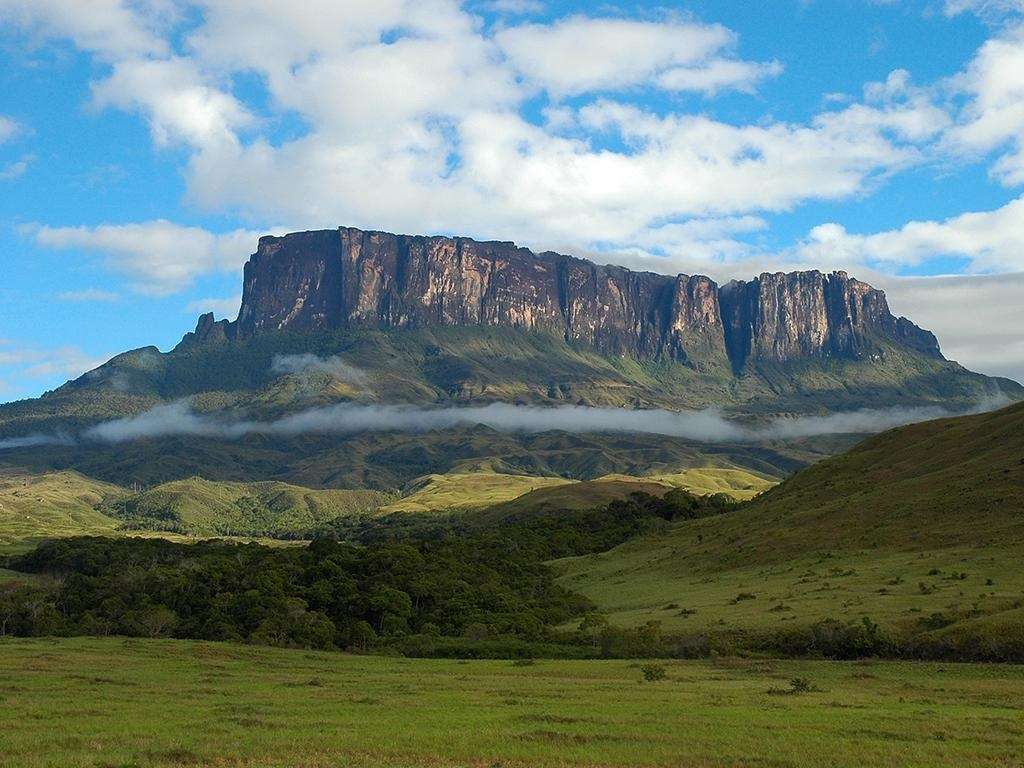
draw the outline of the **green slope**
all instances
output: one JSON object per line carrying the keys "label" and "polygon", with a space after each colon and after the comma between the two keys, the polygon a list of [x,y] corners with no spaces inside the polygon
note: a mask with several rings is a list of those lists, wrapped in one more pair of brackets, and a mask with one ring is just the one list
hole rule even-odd
{"label": "green slope", "polygon": [[[40,399],[0,406],[0,437],[76,429],[103,420],[138,412],[159,403],[194,396],[196,408],[212,410],[245,409],[246,415],[268,418],[315,405],[356,399],[377,402],[457,403],[497,401],[544,404],[578,404],[685,409],[719,406],[736,413],[813,413],[828,409],[936,404],[966,405],[1001,391],[1011,398],[1024,398],[1024,387],[973,373],[954,363],[926,357],[906,349],[889,346],[871,360],[816,360],[752,367],[738,378],[728,369],[692,367],[674,360],[646,361],[602,355],[591,348],[571,345],[552,335],[493,326],[386,331],[352,330],[327,334],[271,334],[237,344],[186,344],[166,354],[151,346],[125,353]],[[357,386],[325,374],[282,374],[273,370],[275,356],[285,354],[338,356],[365,373],[365,381]]]}
{"label": "green slope", "polygon": [[72,471],[64,471],[36,475],[9,468],[0,468],[0,545],[8,545],[25,540],[44,537],[110,533],[116,529],[119,522],[96,510],[102,503],[123,497],[127,493],[117,486],[94,480]]}
{"label": "green slope", "polygon": [[342,516],[372,512],[392,498],[390,494],[366,490],[315,490],[277,482],[238,483],[209,481],[197,477],[163,484],[138,494],[108,502],[101,509],[134,528],[182,533],[200,536],[246,536],[287,537],[306,534],[321,524]]}
{"label": "green slope", "polygon": [[381,513],[403,512],[464,511],[481,509],[517,498],[537,489],[568,484],[573,482],[562,478],[513,475],[482,471],[467,473],[458,472],[440,475],[428,475],[415,481],[405,489],[402,498],[380,508]]}
{"label": "green slope", "polygon": [[136,483],[146,486],[198,476],[213,480],[244,482],[272,480],[313,488],[369,488],[381,490],[401,488],[421,477],[432,474],[465,473],[487,470],[511,475],[552,476],[583,480],[614,473],[641,475],[710,466],[738,467],[762,476],[782,477],[853,443],[858,437],[843,436],[761,444],[710,444],[654,435],[545,433],[541,434],[514,434],[478,427],[413,434],[375,432],[352,435],[307,435],[288,439],[254,435],[235,441],[194,438],[171,438],[110,445],[105,444],[38,446],[0,454],[36,473],[72,467],[84,474],[127,487]]}
{"label": "green slope", "polygon": [[855,621],[865,616],[894,627],[913,627],[935,612],[949,620],[969,620],[1015,608],[1024,593],[1024,572],[1018,566],[1024,551],[1024,406],[1018,405],[993,413],[916,424],[881,434],[845,453],[809,467],[732,514],[676,524],[665,534],[633,540],[607,553],[560,562],[565,583],[596,601],[619,622],[635,624],[654,619],[680,631],[774,630],[831,617]]}

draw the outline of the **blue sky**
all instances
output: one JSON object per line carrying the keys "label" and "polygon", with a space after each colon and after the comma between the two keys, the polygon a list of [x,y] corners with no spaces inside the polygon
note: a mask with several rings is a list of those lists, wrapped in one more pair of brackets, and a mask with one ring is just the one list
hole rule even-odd
{"label": "blue sky", "polygon": [[948,355],[985,372],[1024,378],[1024,69],[1024,7],[1019,0],[776,0],[772,2],[574,3],[537,0],[364,0],[307,2],[219,0],[0,0],[0,227],[4,236],[0,290],[0,401],[38,395],[122,350],[152,344],[168,350],[207,308],[229,317],[237,306],[242,265],[260,233],[345,226],[506,239],[653,270],[742,278],[766,269],[843,268],[886,289],[895,310],[936,331]]}

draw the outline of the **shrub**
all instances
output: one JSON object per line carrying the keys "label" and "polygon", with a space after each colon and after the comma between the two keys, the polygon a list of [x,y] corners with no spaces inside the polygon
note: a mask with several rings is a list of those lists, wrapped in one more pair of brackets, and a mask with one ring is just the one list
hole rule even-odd
{"label": "shrub", "polygon": [[664,666],[656,664],[646,664],[641,667],[644,681],[649,682],[653,682],[663,680],[668,676]]}

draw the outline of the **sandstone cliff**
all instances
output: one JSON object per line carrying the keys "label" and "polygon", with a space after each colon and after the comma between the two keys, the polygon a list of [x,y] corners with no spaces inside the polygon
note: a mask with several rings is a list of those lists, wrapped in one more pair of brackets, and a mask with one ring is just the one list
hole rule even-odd
{"label": "sandstone cliff", "polygon": [[751,363],[834,357],[849,359],[870,357],[887,341],[941,360],[935,336],[890,312],[883,292],[838,272],[765,273],[749,281],[735,281],[720,287],[707,277],[682,275],[673,277],[608,266],[550,252],[536,254],[507,242],[479,242],[465,238],[407,236],[344,228],[260,238],[257,251],[245,266],[242,307],[237,321],[230,323],[204,316],[187,342],[230,342],[282,330],[317,331],[350,328],[386,329],[472,325],[503,326],[554,333],[573,343],[591,345],[604,353],[646,359],[671,358],[698,368],[728,366],[738,373]]}

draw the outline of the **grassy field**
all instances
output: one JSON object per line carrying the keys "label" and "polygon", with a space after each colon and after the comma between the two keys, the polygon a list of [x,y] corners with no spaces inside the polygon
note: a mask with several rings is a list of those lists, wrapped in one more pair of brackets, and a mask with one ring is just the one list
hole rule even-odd
{"label": "grassy field", "polygon": [[1024,552],[1024,405],[992,413],[912,425],[873,437],[852,450],[804,470],[731,514],[678,523],[664,533],[632,540],[611,551],[560,562],[565,584],[589,597],[617,623],[633,624],[655,619],[674,630],[772,629],[829,618],[853,620],[865,616],[884,625],[902,628],[936,612],[955,618],[1014,611],[1024,600],[1024,575],[1018,565]]}
{"label": "grassy field", "polygon": [[[351,656],[180,641],[105,639],[0,641],[0,767],[11,768],[122,766],[250,766],[312,768],[332,766],[649,766],[896,767],[1021,766],[1024,759],[1024,666],[774,661],[665,662],[666,679],[645,683],[639,664],[625,661],[540,661],[528,667],[505,661],[464,662]],[[793,695],[790,680],[807,678],[813,691]]]}
{"label": "grassy field", "polygon": [[1024,574],[1019,567],[1024,550],[956,548],[918,552],[861,552],[799,557],[781,563],[712,571],[691,569],[681,553],[677,530],[666,535],[630,542],[610,552],[559,561],[563,584],[590,597],[617,625],[632,626],[656,619],[667,631],[687,633],[785,629],[788,625],[805,625],[828,618],[850,621],[866,617],[888,628],[909,629],[936,613],[951,617],[1016,610],[1024,601]]}

